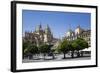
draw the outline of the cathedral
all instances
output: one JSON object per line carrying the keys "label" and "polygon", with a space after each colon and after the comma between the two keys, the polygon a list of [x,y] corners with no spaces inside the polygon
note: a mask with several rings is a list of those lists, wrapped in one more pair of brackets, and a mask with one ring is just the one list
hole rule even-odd
{"label": "cathedral", "polygon": [[51,31],[49,26],[47,25],[44,30],[41,25],[42,24],[38,25],[35,29],[35,31],[31,32],[25,32],[25,36],[23,37],[23,41],[26,42],[30,42],[38,46],[44,43],[50,45],[52,44],[54,39],[53,36],[52,32]]}
{"label": "cathedral", "polygon": [[60,39],[56,38],[54,38],[53,35],[53,33],[52,33],[50,28],[47,24],[46,27],[43,29],[41,25],[42,24],[38,25],[35,29],[35,31],[31,32],[25,32],[25,34],[23,38],[23,42],[29,42],[38,46],[42,44],[54,45],[55,48],[59,43],[59,40],[61,40],[66,39],[70,41],[73,40],[77,39],[78,37],[82,38],[88,42],[89,46],[91,46],[91,38],[90,40],[91,36],[91,30],[86,30],[82,29],[79,25],[75,30],[74,32],[70,27],[67,33],[66,31],[66,33],[64,37],[61,38],[63,39],[58,38]]}

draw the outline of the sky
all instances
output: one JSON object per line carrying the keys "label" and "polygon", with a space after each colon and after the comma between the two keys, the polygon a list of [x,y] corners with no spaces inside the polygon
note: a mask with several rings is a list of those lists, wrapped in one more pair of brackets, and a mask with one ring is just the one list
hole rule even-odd
{"label": "sky", "polygon": [[72,12],[63,12],[47,11],[43,11],[27,10],[23,10],[22,13],[22,19],[23,29],[22,27],[23,31],[23,35],[25,32],[26,31],[30,32],[35,30],[36,26],[40,25],[41,23],[43,30],[46,26],[47,25],[50,27],[51,31],[52,32],[54,37],[57,38],[59,38],[64,37],[69,28],[71,28],[74,32],[76,28],[79,24],[83,29],[90,29],[91,23],[91,15],[90,13],[86,13]]}

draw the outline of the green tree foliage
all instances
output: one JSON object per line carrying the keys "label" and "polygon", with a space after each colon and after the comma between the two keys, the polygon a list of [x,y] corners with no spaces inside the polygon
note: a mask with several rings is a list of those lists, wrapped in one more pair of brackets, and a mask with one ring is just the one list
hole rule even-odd
{"label": "green tree foliage", "polygon": [[28,46],[28,51],[33,54],[35,54],[39,53],[38,47],[35,45],[32,44]]}
{"label": "green tree foliage", "polygon": [[55,55],[54,54],[56,49],[52,49],[53,45],[49,45],[49,49],[50,49],[49,55],[53,56],[52,57],[52,59],[55,59]]}
{"label": "green tree foliage", "polygon": [[31,44],[28,42],[23,42],[23,49],[22,47],[23,54],[23,59],[25,54],[26,55],[28,52],[28,46]]}
{"label": "green tree foliage", "polygon": [[84,49],[87,48],[88,48],[88,44],[85,40],[81,38],[76,38],[78,39],[74,40],[73,47],[74,45],[75,50],[77,50],[77,57],[81,56],[80,55],[79,51]]}
{"label": "green tree foliage", "polygon": [[31,43],[27,42],[23,42],[23,59],[25,55],[26,56],[33,58],[33,54],[34,55],[39,53],[38,47],[35,45]]}
{"label": "green tree foliage", "polygon": [[68,40],[67,42],[67,40],[63,40],[59,46],[58,47],[58,52],[65,54],[64,55],[64,60],[66,58],[66,54],[69,50]]}
{"label": "green tree foliage", "polygon": [[76,46],[74,41],[69,41],[68,47],[69,49],[70,52],[71,50],[71,57],[74,58],[74,56],[75,46]]}
{"label": "green tree foliage", "polygon": [[34,55],[38,53],[39,53],[38,47],[35,45],[31,44],[30,43],[24,51],[25,55],[26,54],[30,53]]}
{"label": "green tree foliage", "polygon": [[51,49],[52,55],[52,59],[55,59],[54,53],[56,49]]}
{"label": "green tree foliage", "polygon": [[39,46],[39,49],[42,54],[43,52],[44,58],[45,60],[46,53],[47,55],[50,51],[50,46],[46,44],[43,44]]}

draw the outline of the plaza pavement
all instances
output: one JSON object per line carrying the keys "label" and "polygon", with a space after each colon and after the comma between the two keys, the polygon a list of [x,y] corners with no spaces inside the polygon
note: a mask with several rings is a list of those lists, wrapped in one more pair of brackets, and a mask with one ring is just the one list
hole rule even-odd
{"label": "plaza pavement", "polygon": [[61,55],[55,55],[55,59],[52,58],[52,56],[45,56],[45,60],[44,57],[42,55],[33,59],[23,59],[22,62],[25,63],[38,62],[46,62],[50,61],[48,62],[57,61],[71,61],[74,60],[72,61],[77,60],[90,60],[91,58],[91,56],[89,55],[85,55],[82,57],[77,57],[75,56],[77,55],[73,55],[76,57],[73,58],[71,58],[71,56],[67,54],[66,55],[66,59],[63,59],[63,54],[59,54]]}

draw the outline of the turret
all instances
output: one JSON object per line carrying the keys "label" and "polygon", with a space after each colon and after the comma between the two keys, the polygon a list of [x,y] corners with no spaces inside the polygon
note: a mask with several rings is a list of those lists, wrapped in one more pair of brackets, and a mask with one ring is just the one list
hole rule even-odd
{"label": "turret", "polygon": [[38,31],[42,30],[42,28],[41,24],[37,26],[35,30],[35,31],[39,32]]}
{"label": "turret", "polygon": [[66,32],[67,37],[74,36],[74,33],[71,28],[71,25],[69,23],[69,28],[67,34]]}
{"label": "turret", "polygon": [[51,31],[47,23],[45,30],[44,30],[46,34],[51,34]]}
{"label": "turret", "polygon": [[80,26],[79,24],[75,30],[75,35],[79,35],[80,34],[84,31],[83,30]]}
{"label": "turret", "polygon": [[47,25],[44,31],[44,42],[46,43],[47,42],[51,42],[53,37],[53,36],[50,29],[48,25]]}

